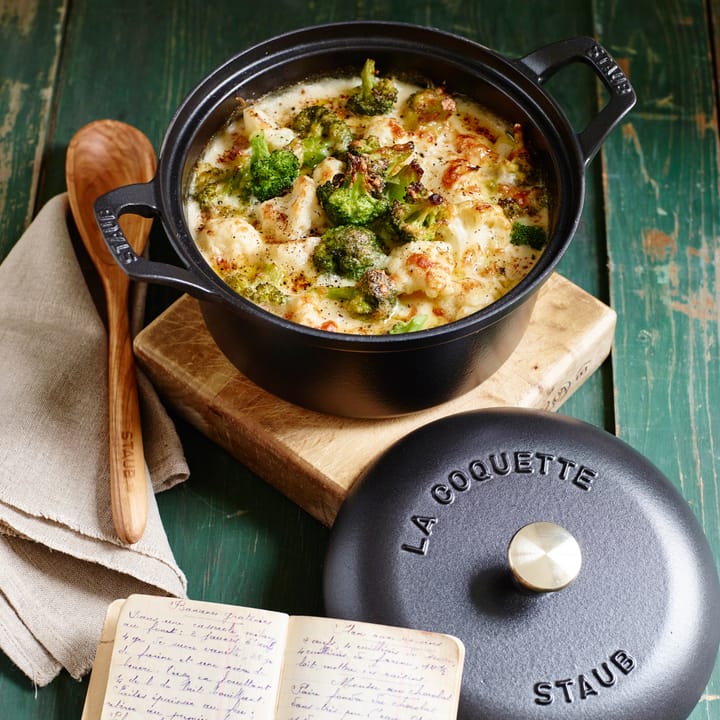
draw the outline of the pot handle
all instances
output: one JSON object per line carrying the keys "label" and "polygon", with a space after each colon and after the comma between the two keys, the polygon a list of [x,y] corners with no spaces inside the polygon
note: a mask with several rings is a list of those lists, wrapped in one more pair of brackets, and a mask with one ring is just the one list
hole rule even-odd
{"label": "pot handle", "polygon": [[636,103],[636,94],[625,74],[603,46],[591,37],[581,36],[557,42],[543,47],[518,60],[532,73],[539,84],[543,83],[563,67],[573,62],[585,62],[592,67],[609,92],[610,98],[605,106],[577,136],[583,154],[585,167],[592,160],[607,136]]}
{"label": "pot handle", "polygon": [[96,221],[111,254],[128,276],[134,280],[165,285],[178,289],[202,300],[218,299],[218,295],[211,287],[203,285],[197,277],[184,268],[149,260],[137,255],[129,244],[117,219],[125,213],[131,213],[150,218],[160,215],[156,194],[154,180],[147,183],[131,184],[114,189],[97,198],[94,204]]}

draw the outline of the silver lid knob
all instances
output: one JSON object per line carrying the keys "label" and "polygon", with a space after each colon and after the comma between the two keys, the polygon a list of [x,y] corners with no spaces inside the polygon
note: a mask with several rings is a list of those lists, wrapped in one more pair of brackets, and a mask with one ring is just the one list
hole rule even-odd
{"label": "silver lid knob", "polygon": [[523,527],[513,536],[508,548],[508,561],[511,571],[518,582],[526,588],[536,592],[552,592],[560,590],[573,582],[579,573],[582,562],[582,553],[576,540],[569,532],[557,524],[549,522],[535,522]]}

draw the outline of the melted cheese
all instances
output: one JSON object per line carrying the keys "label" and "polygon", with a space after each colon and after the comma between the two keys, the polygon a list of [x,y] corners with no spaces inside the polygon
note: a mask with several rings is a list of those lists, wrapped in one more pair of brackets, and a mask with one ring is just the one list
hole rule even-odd
{"label": "melted cheese", "polygon": [[[399,294],[391,315],[378,321],[353,315],[332,290],[352,285],[348,280],[316,271],[311,256],[329,223],[316,197],[316,188],[344,170],[344,161],[335,157],[326,158],[309,173],[302,173],[287,194],[262,202],[242,203],[231,197],[202,209],[194,198],[192,180],[185,208],[193,237],[208,263],[224,278],[237,277],[238,271],[257,275],[272,267],[272,278],[285,300],[278,302],[250,296],[272,312],[299,323],[334,332],[380,334],[422,315],[423,329],[450,322],[482,309],[520,282],[535,263],[541,251],[509,242],[514,219],[548,230],[547,208],[542,202],[525,211],[525,200],[534,193],[544,195],[544,187],[525,185],[528,157],[519,126],[512,126],[465,98],[456,98],[456,110],[447,121],[410,128],[403,112],[406,100],[419,87],[395,80],[399,95],[394,112],[369,118],[350,115],[343,109],[346,96],[358,83],[358,78],[331,78],[298,85],[266,96],[234,115],[206,147],[195,169],[224,168],[248,154],[248,137],[262,130],[271,149],[291,147],[296,135],[290,127],[293,116],[305,106],[321,103],[336,111],[350,126],[355,137],[376,136],[382,146],[413,142],[413,157],[423,169],[422,184],[444,198],[448,210],[435,240],[417,240],[390,249],[382,266]],[[512,214],[503,209],[502,199],[515,198]]]}

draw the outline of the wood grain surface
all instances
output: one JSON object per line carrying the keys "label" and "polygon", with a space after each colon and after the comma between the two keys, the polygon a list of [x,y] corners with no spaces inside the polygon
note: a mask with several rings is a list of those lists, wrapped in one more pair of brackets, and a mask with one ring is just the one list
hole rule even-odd
{"label": "wood grain surface", "polygon": [[[719,4],[681,2],[650,6],[623,4],[623,11],[611,3],[599,3],[597,19],[602,35],[637,86],[640,103],[627,124],[604,146],[603,169],[611,304],[619,314],[617,340],[613,355],[613,374],[616,433],[650,458],[678,486],[703,525],[717,555],[720,551],[720,463],[720,307],[718,303],[720,288],[720,202],[718,198],[717,98],[713,78],[712,18],[718,19]],[[703,700],[691,717],[720,719],[720,685],[717,667]]]}
{"label": "wood grain surface", "polygon": [[66,13],[67,0],[61,0],[39,3],[20,0],[0,0],[0,136],[0,260],[4,257],[33,217],[42,169],[42,159],[48,143],[51,120],[52,90],[56,81]]}
{"label": "wood grain surface", "polygon": [[[108,342],[108,402],[109,412],[108,435],[112,515],[119,540],[130,545],[140,540],[146,528],[148,504],[144,448],[139,399],[130,325],[129,300],[130,280],[111,253],[97,224],[93,210],[95,199],[116,188],[133,183],[149,182],[155,174],[157,161],[153,148],[146,136],[130,125],[105,119],[82,126],[70,141],[66,155],[66,186],[74,223],[104,288]],[[127,215],[123,220],[123,231],[134,252],[140,255],[144,254],[152,224],[151,220],[137,215]]]}
{"label": "wood grain surface", "polygon": [[[220,2],[210,5],[189,0],[73,0],[0,0],[0,258],[5,256],[42,204],[64,189],[64,153],[71,136],[88,121],[106,116],[132,123],[146,133],[159,152],[164,130],[181,100],[202,77],[229,56],[276,33],[311,24],[356,19],[404,20],[457,32],[509,56],[518,57],[546,43],[579,34],[594,35],[623,64],[638,94],[638,107],[608,141],[587,171],[586,203],[574,241],[559,269],[565,278],[611,306],[619,314],[612,357],[562,407],[561,411],[614,431],[653,461],[680,489],[704,527],[716,554],[720,554],[720,449],[720,313],[718,305],[720,251],[717,104],[720,4],[715,0],[642,0],[620,3],[613,0],[482,0],[362,0]],[[321,577],[328,530],[180,416],[176,419],[192,473],[190,481],[157,498],[174,555],[187,574],[192,597],[267,607],[293,613],[322,613]],[[8,660],[0,655],[0,718],[63,720],[79,717],[85,685],[62,675],[51,686],[36,691]],[[603,103],[595,78],[583,67],[571,66],[546,84],[579,130]],[[718,666],[690,720],[720,720],[720,671]],[[154,286],[149,293],[148,320],[179,299],[176,293]],[[157,260],[175,260],[158,222],[151,238],[151,253]]]}
{"label": "wood grain surface", "polygon": [[518,347],[504,365],[479,387],[443,405],[406,416],[379,420],[361,420],[335,417],[305,410],[264,391],[244,376],[223,356],[206,329],[197,300],[184,295],[136,336],[134,347],[139,362],[167,403],[185,419],[326,526],[332,525],[340,506],[366,469],[393,443],[420,426],[450,414],[495,406],[515,406],[555,410],[566,401],[605,360],[612,345],[616,318],[613,310],[555,273],[540,292],[529,325]]}

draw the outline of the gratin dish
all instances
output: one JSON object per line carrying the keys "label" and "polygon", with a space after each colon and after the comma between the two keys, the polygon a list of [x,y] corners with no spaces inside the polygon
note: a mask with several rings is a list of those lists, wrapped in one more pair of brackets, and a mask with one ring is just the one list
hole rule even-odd
{"label": "gratin dish", "polygon": [[[517,346],[528,324],[538,290],[554,270],[571,241],[582,211],[585,189],[585,170],[606,137],[636,103],[633,89],[620,68],[596,41],[584,36],[546,46],[520,59],[508,59],[468,39],[432,28],[386,22],[348,22],[302,29],[281,35],[247,49],[213,71],[190,92],[169,125],[160,150],[156,177],[149,183],[121,187],[96,200],[97,221],[114,256],[132,279],[171,286],[198,298],[209,333],[228,359],[252,381],[282,398],[313,410],[343,416],[373,418],[405,414],[443,403],[474,388],[497,370]],[[467,317],[439,327],[401,335],[356,336],[313,329],[276,317],[231,290],[207,264],[191,237],[183,211],[188,176],[203,147],[236,107],[238,96],[249,101],[282,86],[352,68],[356,73],[369,56],[385,73],[423,78],[474,99],[501,117],[524,124],[524,132],[546,174],[551,196],[551,235],[545,251],[525,279],[496,302]],[[554,73],[574,61],[589,64],[608,90],[609,101],[581,133],[576,133],[543,84]],[[126,212],[158,217],[180,262],[178,266],[146,260],[133,253],[116,220]]]}

